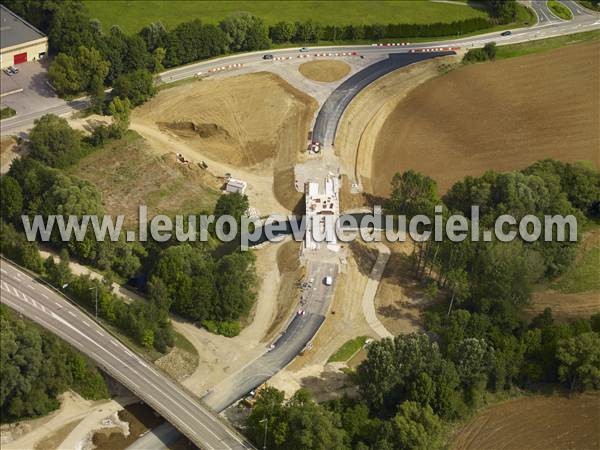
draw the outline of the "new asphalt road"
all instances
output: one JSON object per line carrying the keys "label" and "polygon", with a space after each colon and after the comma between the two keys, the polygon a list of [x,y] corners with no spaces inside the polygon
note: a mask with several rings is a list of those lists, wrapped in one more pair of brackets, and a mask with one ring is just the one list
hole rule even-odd
{"label": "new asphalt road", "polygon": [[[532,7],[538,18],[538,23],[531,27],[512,30],[512,34],[508,36],[500,36],[499,31],[465,38],[414,44],[398,47],[373,46],[369,45],[356,45],[315,47],[308,54],[312,56],[316,53],[339,52],[356,52],[366,55],[383,55],[395,53],[406,53],[413,49],[424,49],[444,46],[469,48],[482,47],[485,43],[494,41],[499,45],[504,45],[587,31],[600,28],[600,15],[590,12],[573,1],[562,1],[574,13],[574,18],[569,21],[562,20],[553,15],[544,1],[522,2]],[[299,56],[298,48],[269,50],[239,54],[213,59],[181,67],[164,72],[159,77],[161,82],[169,83],[195,76],[199,73],[206,74],[216,68],[226,68],[230,65],[237,64],[256,67],[257,71],[271,64],[285,64],[285,61],[264,61],[261,56],[266,53],[270,53],[278,57],[295,58]],[[42,109],[35,113],[31,113],[24,117],[17,116],[3,120],[0,125],[0,130],[3,135],[23,131],[31,127],[34,120],[47,113],[66,114],[81,106],[79,102],[65,102],[64,106],[54,107],[50,110]]]}
{"label": "new asphalt road", "polygon": [[89,316],[66,300],[62,295],[38,282],[12,264],[1,259],[0,266],[0,294],[1,301],[23,315],[46,328],[91,358],[104,370],[153,408],[198,446],[205,449],[244,449],[253,448],[247,441],[211,411],[178,385],[129,350],[109,333],[101,327]]}

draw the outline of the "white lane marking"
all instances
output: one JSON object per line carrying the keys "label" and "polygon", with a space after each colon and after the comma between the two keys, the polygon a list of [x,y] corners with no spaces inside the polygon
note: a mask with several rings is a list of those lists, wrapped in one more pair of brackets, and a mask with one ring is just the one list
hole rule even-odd
{"label": "white lane marking", "polygon": [[97,330],[96,331],[100,336],[104,336],[105,335],[101,332]]}
{"label": "white lane marking", "polygon": [[0,269],[1,272],[5,274],[9,273],[4,269]]}
{"label": "white lane marking", "polygon": [[68,312],[71,316],[76,317],[76,316],[72,311],[68,311]]}
{"label": "white lane marking", "polygon": [[85,326],[89,327],[89,325],[86,321],[82,320],[82,322]]}
{"label": "white lane marking", "polygon": [[49,298],[43,293],[40,293],[41,296],[47,299]]}

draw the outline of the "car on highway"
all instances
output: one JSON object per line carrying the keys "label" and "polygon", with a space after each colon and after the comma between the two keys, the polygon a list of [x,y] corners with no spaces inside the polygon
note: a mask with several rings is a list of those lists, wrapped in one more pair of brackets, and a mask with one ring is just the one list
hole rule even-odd
{"label": "car on highway", "polygon": [[265,60],[271,60],[275,57],[271,54],[266,54],[261,57]]}
{"label": "car on highway", "polygon": [[501,33],[501,36],[508,36],[512,35],[512,32],[510,31],[505,31]]}
{"label": "car on highway", "polygon": [[331,286],[333,281],[332,277],[330,276],[326,276],[323,281],[326,286]]}
{"label": "car on highway", "polygon": [[298,50],[301,52],[308,52],[311,50],[307,49],[309,48],[303,47]]}

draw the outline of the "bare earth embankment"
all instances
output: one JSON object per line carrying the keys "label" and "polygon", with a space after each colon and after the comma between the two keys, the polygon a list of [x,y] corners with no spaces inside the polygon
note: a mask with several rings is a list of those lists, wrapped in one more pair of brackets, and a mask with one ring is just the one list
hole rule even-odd
{"label": "bare earth embankment", "polygon": [[444,192],[455,182],[469,175],[480,175],[487,170],[505,171],[522,168],[540,159],[551,158],[566,161],[590,160],[596,167],[600,166],[600,105],[600,41],[566,47],[540,54],[461,67],[443,76],[430,80],[414,89],[389,115],[380,129],[370,129],[372,166],[360,171],[369,179],[373,194],[386,195],[389,191],[390,181],[395,172],[413,169],[433,177],[438,182],[439,190]]}
{"label": "bare earth embankment", "polygon": [[153,99],[134,111],[132,118],[132,129],[138,131],[152,143],[158,152],[171,151],[181,153],[192,161],[206,161],[209,171],[221,177],[228,172],[247,181],[249,185],[248,192],[251,202],[266,213],[277,212],[277,202],[288,210],[293,210],[300,198],[295,192],[292,170],[300,151],[305,147],[308,130],[317,105],[314,99],[291,86],[276,75],[264,72],[221,78],[209,79],[170,88],[162,91]]}
{"label": "bare earth embankment", "polygon": [[561,395],[524,397],[489,407],[483,411],[456,433],[451,448],[456,450],[485,449],[508,450],[520,450],[597,449],[600,445],[600,398],[597,393],[575,395],[571,398]]}

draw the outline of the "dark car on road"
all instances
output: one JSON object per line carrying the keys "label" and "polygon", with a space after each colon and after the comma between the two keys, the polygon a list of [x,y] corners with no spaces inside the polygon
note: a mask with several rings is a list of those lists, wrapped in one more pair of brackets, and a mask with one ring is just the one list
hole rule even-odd
{"label": "dark car on road", "polygon": [[273,55],[271,54],[265,54],[264,56],[263,54],[263,59],[266,60],[271,60],[273,59]]}
{"label": "dark car on road", "polygon": [[510,31],[505,31],[501,33],[501,36],[509,36],[513,33]]}

